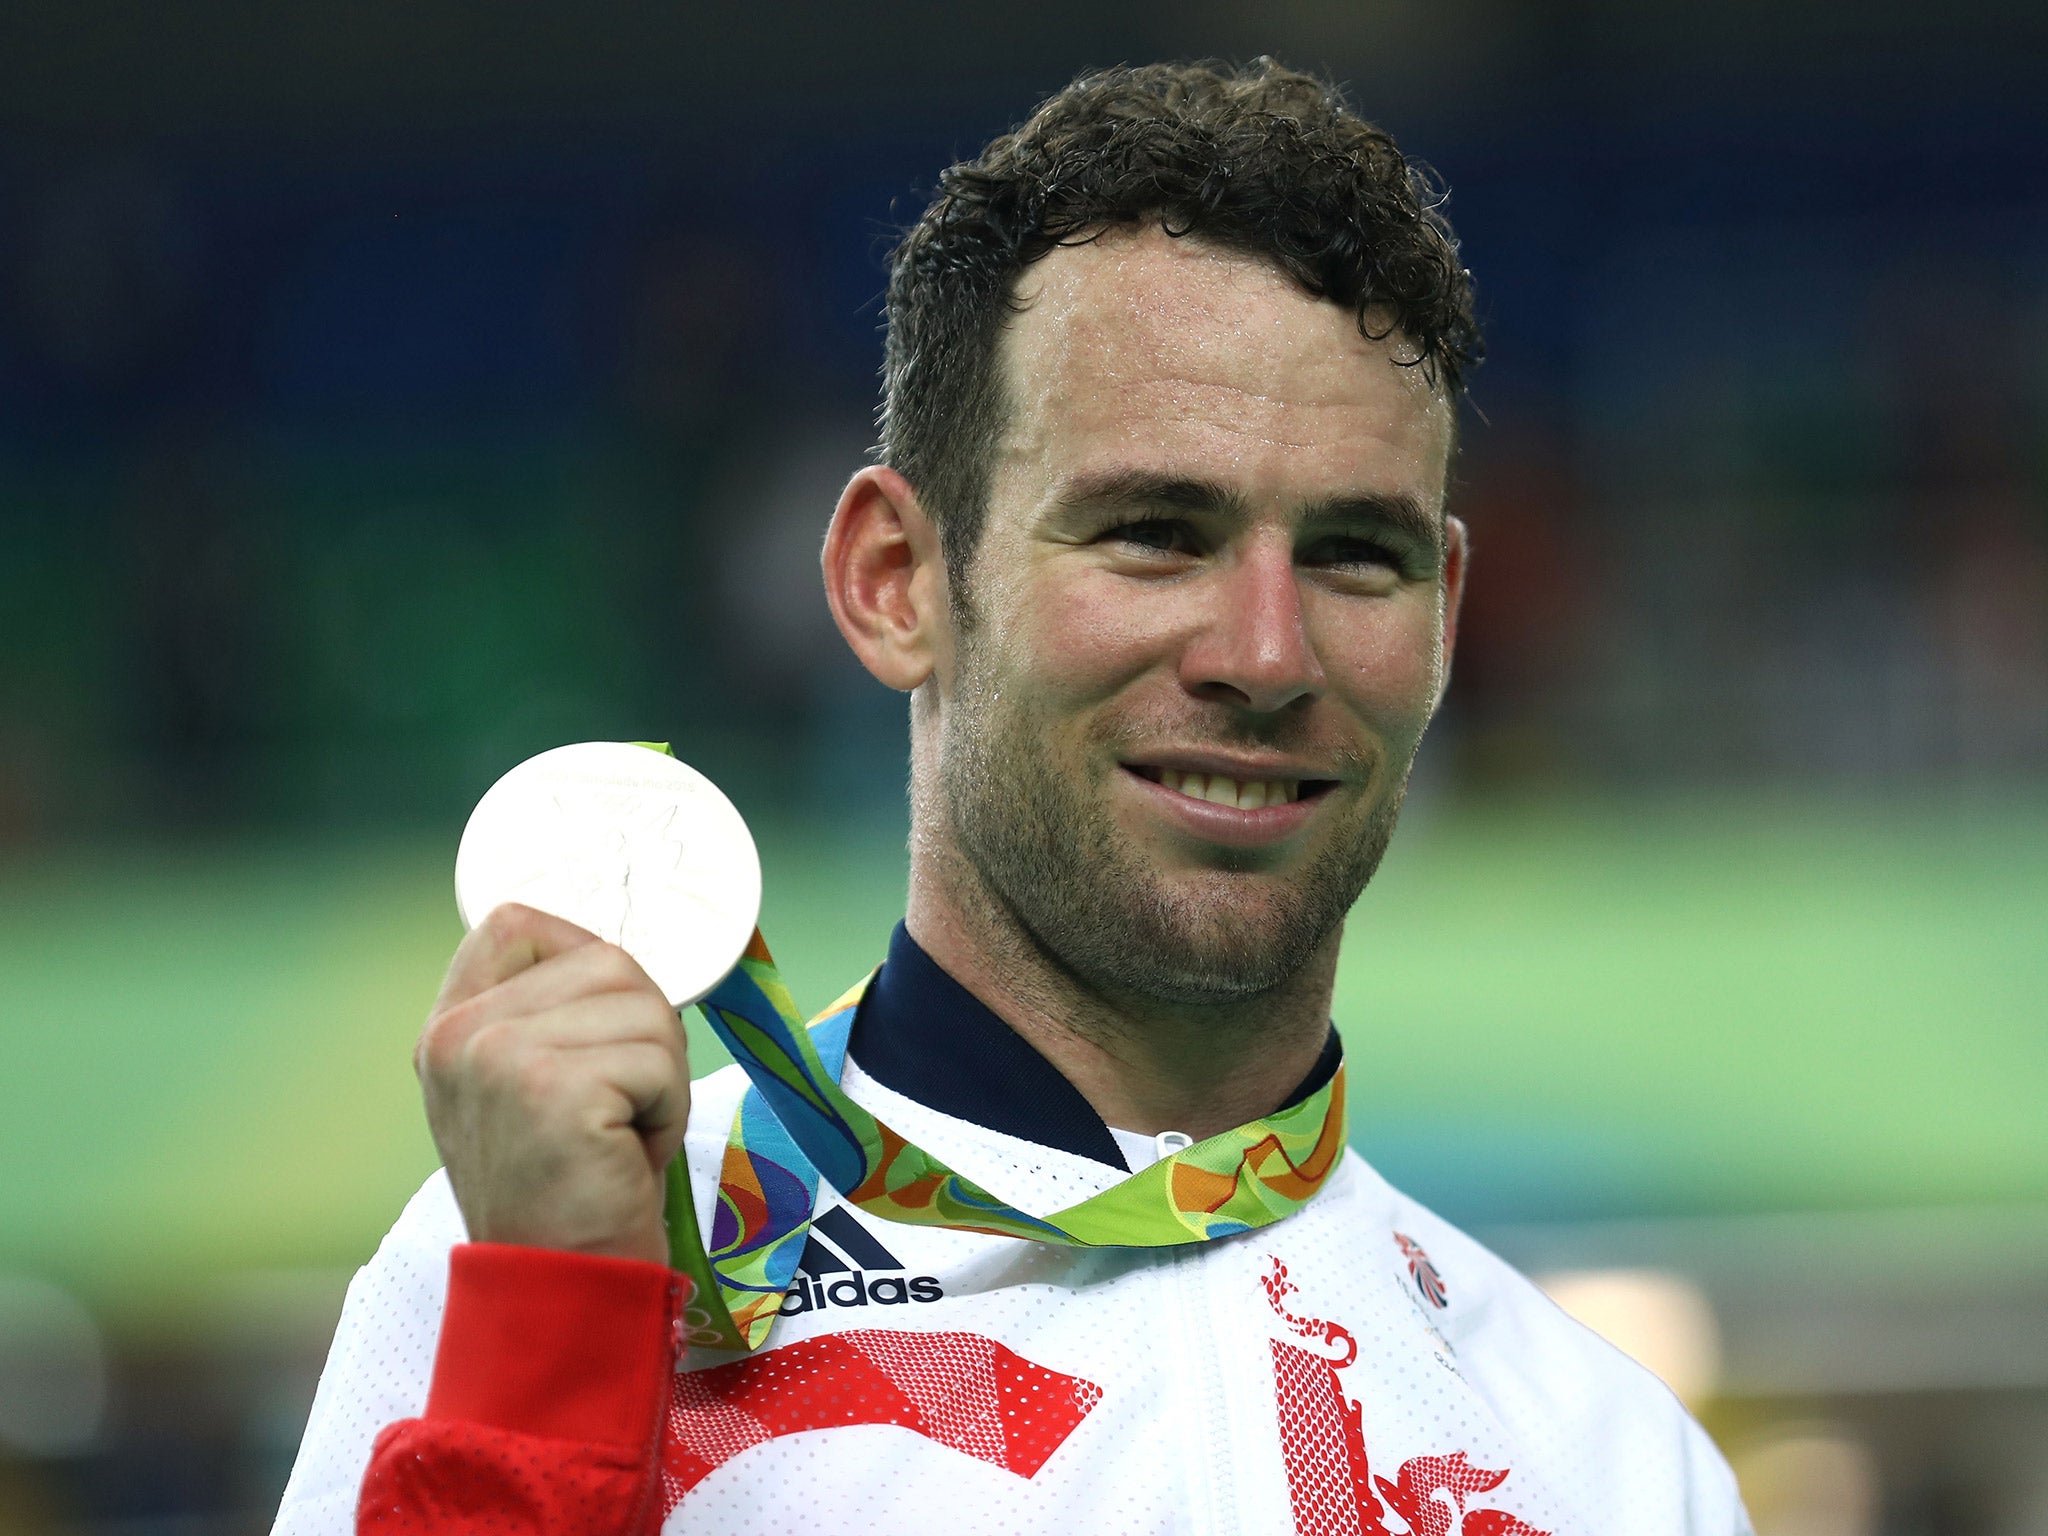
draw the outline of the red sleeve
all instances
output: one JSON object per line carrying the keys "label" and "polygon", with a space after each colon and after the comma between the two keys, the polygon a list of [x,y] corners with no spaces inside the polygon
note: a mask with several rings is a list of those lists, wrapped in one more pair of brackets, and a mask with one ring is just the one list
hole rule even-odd
{"label": "red sleeve", "polygon": [[357,1506],[357,1536],[524,1536],[643,1536],[659,1523],[659,1450],[690,1282],[660,1264],[474,1242],[452,1249],[449,1292],[424,1416],[392,1424],[379,1434]]}

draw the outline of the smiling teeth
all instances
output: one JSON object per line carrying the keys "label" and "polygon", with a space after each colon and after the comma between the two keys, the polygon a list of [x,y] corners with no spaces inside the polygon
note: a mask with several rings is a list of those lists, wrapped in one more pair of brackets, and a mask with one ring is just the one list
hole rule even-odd
{"label": "smiling teeth", "polygon": [[1291,803],[1299,796],[1299,781],[1238,781],[1227,777],[1162,769],[1159,778],[1164,786],[1187,796],[1241,809],[1257,809]]}

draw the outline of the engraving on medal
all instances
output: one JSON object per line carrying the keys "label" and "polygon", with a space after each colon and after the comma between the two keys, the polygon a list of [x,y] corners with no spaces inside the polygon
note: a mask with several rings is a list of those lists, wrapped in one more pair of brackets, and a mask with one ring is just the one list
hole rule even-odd
{"label": "engraving on medal", "polygon": [[457,903],[465,923],[473,927],[492,907],[512,900],[555,914],[627,949],[679,1008],[705,994],[738,962],[758,920],[761,880],[757,853],[743,819],[723,794],[697,771],[663,753],[626,743],[585,743],[547,751],[513,769],[488,791],[472,814],[457,855]]}

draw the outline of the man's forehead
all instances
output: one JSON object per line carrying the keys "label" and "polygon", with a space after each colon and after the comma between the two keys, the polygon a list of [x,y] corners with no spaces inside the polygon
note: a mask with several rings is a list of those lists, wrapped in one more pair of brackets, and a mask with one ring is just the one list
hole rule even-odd
{"label": "man's forehead", "polygon": [[1404,478],[1440,479],[1449,440],[1451,408],[1420,367],[1404,366],[1400,339],[1375,340],[1361,333],[1355,312],[1308,294],[1270,262],[1153,230],[1058,249],[1027,270],[1017,287],[1019,310],[1009,323],[1001,354],[1010,407],[1004,459],[1096,452],[1238,457],[1307,474],[1349,478],[1354,459]]}

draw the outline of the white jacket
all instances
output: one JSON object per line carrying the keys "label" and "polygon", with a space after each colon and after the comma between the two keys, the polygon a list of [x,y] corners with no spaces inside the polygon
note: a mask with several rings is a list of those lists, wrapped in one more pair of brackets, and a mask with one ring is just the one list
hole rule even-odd
{"label": "white jacket", "polygon": [[[663,1531],[969,1536],[1416,1532],[1733,1536],[1748,1529],[1729,1470],[1698,1426],[1658,1381],[1565,1315],[1501,1260],[1391,1187],[1353,1153],[1306,1208],[1274,1226],[1192,1247],[1093,1251],[866,1220],[821,1190],[824,1224],[767,1348],[750,1359],[692,1351],[670,1417],[671,1506]],[[276,1528],[282,1536],[346,1536],[376,1432],[421,1411],[431,1374],[450,1247],[466,1238],[445,1174],[434,1175],[353,1283]],[[1124,1171],[932,1110],[870,1079],[850,1062],[844,1086],[882,1120],[1028,1213],[1048,1213],[1110,1186]],[[705,1231],[728,1128],[746,1080],[732,1067],[695,1084],[688,1154]],[[1345,1430],[1353,1413],[1369,1465],[1361,1494]],[[736,1391],[745,1402],[778,1401],[769,1415],[724,1408]]]}

